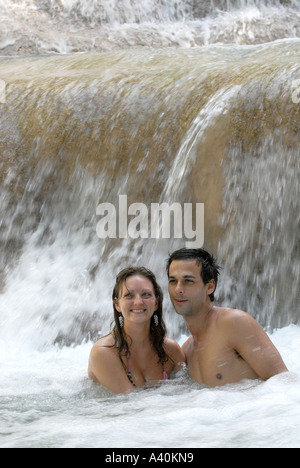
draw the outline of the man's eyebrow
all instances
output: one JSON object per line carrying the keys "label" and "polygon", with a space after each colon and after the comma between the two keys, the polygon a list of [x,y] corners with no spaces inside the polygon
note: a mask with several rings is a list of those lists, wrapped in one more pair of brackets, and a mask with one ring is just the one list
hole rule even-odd
{"label": "man's eyebrow", "polygon": [[[197,278],[193,275],[184,275],[183,278],[186,279],[195,279]],[[169,279],[176,279],[176,277],[171,275],[169,275]]]}

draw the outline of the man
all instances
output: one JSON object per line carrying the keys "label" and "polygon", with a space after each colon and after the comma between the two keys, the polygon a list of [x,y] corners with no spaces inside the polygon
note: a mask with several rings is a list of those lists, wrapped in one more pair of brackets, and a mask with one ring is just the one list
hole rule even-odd
{"label": "man", "polygon": [[250,315],[243,311],[230,308],[219,307],[214,305],[214,294],[217,286],[220,268],[212,255],[202,249],[180,249],[170,256],[167,265],[167,269],[169,281],[169,292],[172,303],[177,313],[184,317],[192,336],[183,344],[183,350],[186,356],[189,371],[191,378],[200,383],[214,387],[236,382],[246,379],[261,379],[266,380],[277,374],[288,371],[279,353],[262,328]]}

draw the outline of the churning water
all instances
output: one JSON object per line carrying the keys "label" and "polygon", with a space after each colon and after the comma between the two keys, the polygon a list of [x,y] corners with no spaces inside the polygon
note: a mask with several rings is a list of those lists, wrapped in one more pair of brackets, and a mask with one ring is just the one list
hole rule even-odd
{"label": "churning water", "polygon": [[[194,0],[130,1],[80,0],[0,0],[0,155],[0,247],[0,447],[300,447],[300,339],[299,316],[300,294],[300,149],[299,140],[300,104],[300,1],[220,0],[198,2]],[[116,273],[127,264],[142,264],[153,269],[166,293],[164,266],[169,251],[182,246],[182,240],[130,239],[98,239],[96,207],[101,202],[117,203],[120,195],[128,195],[128,204],[140,202],[148,206],[154,202],[205,203],[205,247],[216,252],[223,267],[217,302],[247,310],[266,328],[291,372],[264,382],[246,382],[217,389],[204,388],[189,380],[186,371],[161,386],[117,397],[87,379],[87,360],[93,340],[109,331],[112,318],[111,293]],[[165,293],[165,314],[169,335],[183,343],[187,332],[181,319],[174,313]]]}

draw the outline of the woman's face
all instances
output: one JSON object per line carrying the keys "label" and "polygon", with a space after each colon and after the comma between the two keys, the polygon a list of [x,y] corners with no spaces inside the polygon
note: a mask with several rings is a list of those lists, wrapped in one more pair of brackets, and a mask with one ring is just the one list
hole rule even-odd
{"label": "woman's face", "polygon": [[119,298],[115,298],[115,306],[118,312],[122,313],[125,323],[126,321],[134,323],[143,323],[151,320],[151,318],[158,306],[158,302],[155,296],[154,288],[152,282],[147,278],[141,275],[134,275],[127,278],[120,287]]}

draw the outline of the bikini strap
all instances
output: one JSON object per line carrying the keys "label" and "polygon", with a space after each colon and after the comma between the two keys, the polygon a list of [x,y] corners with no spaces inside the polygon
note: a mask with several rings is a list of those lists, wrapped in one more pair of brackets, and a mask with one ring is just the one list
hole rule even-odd
{"label": "bikini strap", "polygon": [[136,385],[134,381],[133,380],[132,373],[131,375],[130,361],[128,355],[127,357],[127,376],[131,384],[135,387],[136,387]]}

